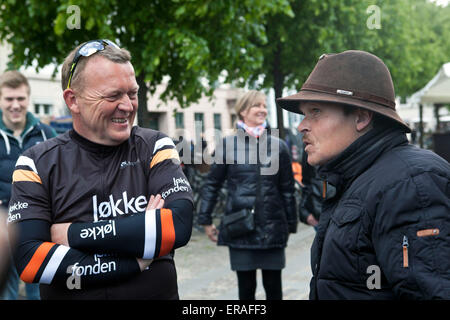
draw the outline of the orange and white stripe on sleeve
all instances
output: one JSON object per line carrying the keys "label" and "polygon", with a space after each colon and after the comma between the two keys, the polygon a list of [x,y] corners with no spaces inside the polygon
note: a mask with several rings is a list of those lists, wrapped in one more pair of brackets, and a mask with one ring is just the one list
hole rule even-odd
{"label": "orange and white stripe on sleeve", "polygon": [[154,166],[163,161],[171,159],[180,161],[179,156],[172,139],[168,138],[167,136],[156,141],[155,146],[153,151],[153,155],[152,160],[150,164],[150,168],[154,167]]}
{"label": "orange and white stripe on sleeve", "polygon": [[42,184],[41,178],[40,178],[34,162],[31,158],[24,156],[20,156],[17,161],[15,167],[16,168],[13,173],[12,183],[21,182],[33,182],[37,183]]}
{"label": "orange and white stripe on sleeve", "polygon": [[69,247],[49,242],[42,242],[37,248],[29,261],[19,276],[24,282],[31,283],[38,283],[49,284],[51,283],[56,272],[66,254],[70,248]]}

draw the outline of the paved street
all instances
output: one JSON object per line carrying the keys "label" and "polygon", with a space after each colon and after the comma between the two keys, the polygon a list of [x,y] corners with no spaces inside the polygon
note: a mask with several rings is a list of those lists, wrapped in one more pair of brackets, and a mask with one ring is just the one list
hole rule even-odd
{"label": "paved street", "polygon": [[[180,299],[191,300],[238,300],[236,274],[230,269],[228,247],[218,246],[209,240],[205,234],[194,230],[191,239],[187,246],[176,251],[175,260],[177,267]],[[283,271],[283,295],[285,300],[301,300],[308,299],[309,289],[309,282],[311,277],[310,264],[310,249],[315,233],[314,229],[299,222],[297,233],[290,236],[286,253],[286,267]],[[261,279],[261,274],[259,271],[256,299],[264,301],[265,295]]]}

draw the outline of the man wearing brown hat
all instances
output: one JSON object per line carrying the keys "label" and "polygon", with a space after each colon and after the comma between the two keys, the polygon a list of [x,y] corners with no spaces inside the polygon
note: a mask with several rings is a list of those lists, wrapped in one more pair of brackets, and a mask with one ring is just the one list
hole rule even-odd
{"label": "man wearing brown hat", "polygon": [[[311,253],[312,277],[310,299],[392,299],[396,298],[417,299],[450,299],[450,164],[430,151],[420,149],[409,144],[405,134],[411,130],[395,111],[395,95],[392,80],[388,69],[378,57],[364,51],[346,51],[338,54],[326,54],[321,56],[316,66],[298,93],[276,100],[280,107],[305,116],[299,127],[302,133],[309,164],[317,166],[320,175],[324,180],[324,203]],[[334,186],[333,193],[326,189],[328,185]]]}

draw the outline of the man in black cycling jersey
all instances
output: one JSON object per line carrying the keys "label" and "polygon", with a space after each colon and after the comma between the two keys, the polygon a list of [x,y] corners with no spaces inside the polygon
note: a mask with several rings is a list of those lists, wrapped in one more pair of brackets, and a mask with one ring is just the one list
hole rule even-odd
{"label": "man in black cycling jersey", "polygon": [[10,201],[8,221],[15,224],[17,249],[14,256],[20,277],[26,282],[40,283],[41,299],[178,299],[176,271],[173,259],[173,250],[188,243],[191,234],[193,205],[191,188],[180,167],[179,158],[172,140],[160,132],[133,126],[138,104],[138,88],[129,52],[108,40],[93,40],[78,46],[66,57],[62,70],[63,97],[72,115],[74,129],[29,149],[18,159],[13,176],[12,196]]}

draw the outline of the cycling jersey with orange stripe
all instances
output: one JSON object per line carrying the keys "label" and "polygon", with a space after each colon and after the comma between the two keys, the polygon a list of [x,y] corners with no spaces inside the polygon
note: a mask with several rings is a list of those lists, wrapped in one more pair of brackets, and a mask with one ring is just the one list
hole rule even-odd
{"label": "cycling jersey with orange stripe", "polygon": [[[13,176],[13,184],[8,219],[8,223],[15,223],[19,231],[19,237],[15,261],[22,279],[27,282],[37,282],[54,286],[66,286],[69,276],[80,276],[82,289],[89,295],[90,290],[106,290],[108,284],[114,283],[115,290],[120,290],[120,282],[125,282],[134,277],[142,277],[141,286],[152,286],[144,280],[152,268],[141,273],[135,257],[150,259],[161,257],[171,259],[170,253],[176,248],[185,245],[190,238],[192,223],[192,195],[190,186],[180,167],[177,152],[171,139],[157,131],[134,127],[129,139],[121,145],[114,147],[99,145],[85,139],[72,130],[29,149],[18,159]],[[73,222],[69,229],[69,247],[53,243],[50,236],[50,225],[62,222]],[[146,210],[149,195],[161,194],[165,202],[164,208],[159,210]]]}

